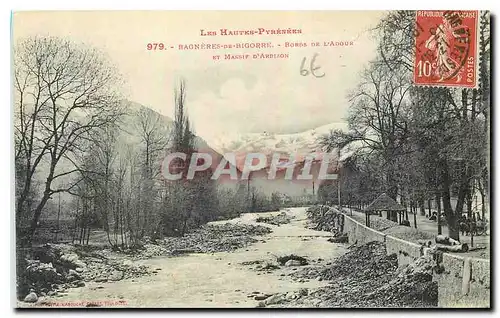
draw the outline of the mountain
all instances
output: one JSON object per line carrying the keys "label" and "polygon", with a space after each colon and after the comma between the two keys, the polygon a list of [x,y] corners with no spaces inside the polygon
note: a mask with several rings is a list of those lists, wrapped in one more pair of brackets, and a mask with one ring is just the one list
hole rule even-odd
{"label": "mountain", "polygon": [[[269,195],[274,192],[278,192],[292,196],[300,196],[314,194],[316,189],[323,181],[317,178],[321,166],[323,153],[318,140],[321,136],[328,133],[333,129],[346,129],[347,125],[343,123],[333,123],[302,132],[289,134],[255,133],[234,133],[221,136],[208,142],[200,136],[196,136],[195,143],[198,152],[209,154],[212,160],[211,167],[213,172],[222,160],[227,160],[226,169],[231,165],[236,166],[238,180],[240,181],[246,157],[248,153],[260,153],[266,155],[267,163],[264,168],[256,169],[250,173],[249,181],[242,181],[258,189],[262,192]],[[172,128],[173,120],[137,103],[129,102],[130,114],[148,110],[158,116],[167,128]],[[309,180],[300,180],[296,177],[301,174],[305,163],[305,157],[309,153],[317,156],[311,165],[311,173],[314,177]],[[279,153],[281,158],[275,178],[269,179],[269,166],[274,153]],[[328,173],[334,173],[338,168],[338,161],[334,151],[332,160],[329,165]],[[228,179],[230,177],[226,175],[217,180],[220,185],[233,185],[239,183]],[[293,166],[293,176],[290,180],[285,178],[286,170],[288,166]],[[131,133],[126,138],[128,143],[137,137],[137,133]],[[131,122],[123,126],[134,127],[135,116],[130,116]],[[295,162],[290,162],[289,159],[291,154],[295,155]],[[227,153],[234,153],[235,161],[230,157]],[[341,158],[349,154],[341,153]]]}
{"label": "mountain", "polygon": [[[174,123],[172,119],[157,112],[141,104],[131,101],[125,100],[122,105],[126,110],[126,114],[122,116],[118,122],[118,133],[115,140],[111,145],[115,155],[112,165],[116,168],[124,162],[135,162],[136,165],[144,159],[146,150],[143,141],[143,136],[141,119],[147,118],[149,129],[157,124],[159,133],[165,133],[165,138],[169,138],[171,129]],[[195,135],[195,145],[198,152],[207,153],[212,157],[212,170],[223,159],[222,155],[210,147],[204,139]],[[169,152],[169,144],[163,149],[157,149],[153,158],[155,170],[154,174],[161,178],[161,166],[164,158]],[[53,188],[59,188],[66,187],[80,177],[77,173],[72,173],[63,176],[53,181]],[[36,182],[41,185],[46,180],[49,169],[48,163],[42,160],[36,171],[35,178]],[[58,163],[55,174],[63,174],[75,169],[73,163],[63,157]],[[72,196],[66,193],[62,193],[62,201],[71,200]],[[81,166],[83,158],[74,158]],[[238,177],[242,172],[238,171]]]}
{"label": "mountain", "polygon": [[[273,134],[268,132],[225,135],[211,141],[212,148],[223,154],[233,153],[236,159],[234,161],[228,158],[239,170],[243,171],[246,156],[250,153],[260,153],[266,155],[267,163],[264,168],[252,171],[250,175],[250,183],[265,193],[279,192],[291,196],[301,196],[315,194],[318,187],[324,180],[318,180],[318,176],[324,154],[318,140],[322,135],[327,134],[334,129],[347,130],[347,124],[341,123],[333,123],[302,132],[289,134]],[[316,159],[311,164],[310,173],[314,178],[305,180],[300,180],[296,177],[301,174],[305,164],[306,155],[314,155]],[[270,180],[269,175],[271,159],[276,152],[280,157],[276,176]],[[338,165],[337,151],[330,153],[332,159],[328,165],[328,173],[336,173]],[[289,181],[285,177],[287,167],[293,167],[293,177]],[[351,154],[342,150],[340,162]],[[289,161],[291,155],[295,155],[294,162]]]}
{"label": "mountain", "polygon": [[[198,152],[207,153],[212,160],[211,167],[214,172],[221,161],[230,161],[226,164],[225,169],[235,166],[237,174],[237,181],[229,180],[229,176],[218,179],[219,185],[234,187],[242,183],[248,184],[259,189],[268,196],[275,191],[292,196],[299,196],[312,193],[319,184],[316,180],[297,180],[296,176],[301,173],[304,166],[303,155],[320,151],[318,137],[336,128],[344,128],[344,124],[331,124],[295,134],[277,134],[261,133],[241,134],[235,133],[230,135],[222,136],[218,139],[208,142],[201,136],[195,136],[195,144]],[[141,127],[141,116],[146,116],[151,122],[160,127],[159,131],[169,137],[174,123],[172,119],[136,102],[124,101],[124,105],[127,109],[127,114],[120,119],[119,126],[119,133],[112,145],[117,154],[114,164],[119,165],[124,160],[132,160],[136,164],[144,159],[145,149]],[[250,173],[250,181],[240,181],[243,169],[245,156],[253,152],[259,152],[268,156],[268,166]],[[270,156],[276,152],[281,154],[284,160],[280,162],[280,168],[273,180],[268,180]],[[160,149],[156,152],[154,165],[158,168],[156,172],[160,179],[162,161],[169,152],[168,145],[164,149]],[[71,183],[79,176],[75,174],[69,174],[60,178],[53,184],[53,188],[59,188]],[[70,161],[61,159],[56,170],[56,174],[64,173],[75,169]],[[48,170],[47,164],[43,163],[39,166],[36,176],[37,182],[44,183]],[[286,166],[294,165],[293,181],[284,179]],[[290,154],[295,153],[300,155],[297,161],[291,163],[287,161]],[[320,162],[315,160],[311,168],[312,172],[317,174]],[[237,157],[235,161],[223,156],[229,152],[234,152]],[[62,201],[70,200],[72,196],[62,193]],[[329,171],[334,171],[336,163]]]}
{"label": "mountain", "polygon": [[[131,145],[139,145],[141,138],[139,132],[137,129],[139,122],[138,123],[140,112],[147,112],[154,118],[158,118],[164,129],[167,135],[174,124],[174,121],[170,118],[159,113],[145,106],[135,102],[127,101],[128,115],[125,116],[121,125],[122,129],[125,133],[121,137],[122,142]],[[208,154],[211,159],[211,165],[210,167],[213,172],[224,158],[222,154],[215,150],[200,136],[195,136],[194,139],[195,148],[198,153],[203,153]],[[224,175],[216,181],[221,185],[233,186],[239,183],[236,181],[239,180],[242,172],[236,167],[237,176],[237,180],[230,180],[229,176]],[[169,152],[168,145],[158,160],[159,160],[157,167],[161,170],[161,161]],[[233,164],[231,162],[227,163],[225,168],[227,168]]]}
{"label": "mountain", "polygon": [[274,134],[266,132],[260,133],[245,133],[247,134],[236,133],[229,135],[221,136],[216,139],[210,141],[213,148],[221,153],[232,152],[260,152],[262,153],[277,152],[288,154],[293,153],[312,153],[321,151],[318,140],[321,135],[326,134],[333,129],[347,129],[347,124],[343,123],[333,123],[298,133],[286,134]]}

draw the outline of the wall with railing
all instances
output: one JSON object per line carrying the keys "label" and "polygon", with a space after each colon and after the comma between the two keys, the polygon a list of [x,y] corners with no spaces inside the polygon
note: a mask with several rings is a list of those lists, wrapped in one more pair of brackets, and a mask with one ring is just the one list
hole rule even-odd
{"label": "wall with railing", "polygon": [[[490,267],[490,261],[485,259],[479,259],[446,253],[442,253],[442,257],[437,257],[437,262],[443,270],[439,273],[434,273],[434,279],[438,284],[438,303],[439,307],[490,307],[490,288],[491,284]],[[348,216],[344,214],[344,219],[342,223],[343,232],[347,234],[350,244],[363,244],[372,241],[379,241],[385,243],[387,255],[396,254],[398,258],[398,266],[404,266],[414,261],[425,254],[431,249],[383,233],[367,227]]]}

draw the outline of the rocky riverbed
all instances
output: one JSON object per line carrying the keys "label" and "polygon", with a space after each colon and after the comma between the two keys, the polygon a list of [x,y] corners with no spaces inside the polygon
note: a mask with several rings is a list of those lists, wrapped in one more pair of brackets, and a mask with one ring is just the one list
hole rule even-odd
{"label": "rocky riverbed", "polygon": [[199,253],[230,252],[258,241],[254,236],[261,236],[271,233],[271,228],[257,225],[225,223],[221,224],[208,224],[182,237],[169,237],[152,243],[148,238],[141,248],[133,250],[115,251],[111,249],[94,246],[83,246],[68,244],[46,244],[33,250],[32,258],[26,260],[26,270],[23,278],[26,283],[26,288],[22,289],[27,296],[19,295],[24,301],[32,303],[37,302],[39,297],[63,295],[70,288],[84,287],[88,282],[109,282],[135,278],[146,275],[157,274],[159,270],[145,265],[138,264],[133,260],[144,259],[159,256],[175,256],[188,253]]}
{"label": "rocky riverbed", "polygon": [[173,256],[191,253],[201,253],[230,252],[247,246],[258,241],[255,237],[269,234],[272,230],[268,227],[259,225],[243,224],[226,223],[208,224],[187,234],[183,237],[168,237],[157,241],[153,243],[147,240],[142,249],[130,254],[135,258],[148,258],[156,256],[163,256],[168,255]]}
{"label": "rocky riverbed", "polygon": [[281,307],[295,306],[304,307],[338,307],[342,308],[355,307],[365,308],[370,307],[437,307],[437,284],[432,281],[432,272],[435,267],[432,257],[422,257],[415,262],[403,268],[398,268],[397,258],[395,254],[387,256],[383,243],[377,242],[371,242],[353,248],[344,255],[325,266],[319,266],[295,272],[291,276],[302,279],[313,279],[329,282],[329,286],[312,291],[306,295],[290,299],[287,295],[282,295],[283,300],[277,304]]}
{"label": "rocky riverbed", "polygon": [[[39,297],[34,306],[85,306],[158,308],[163,307],[215,308],[236,307],[402,307],[436,307],[437,287],[430,280],[433,264],[431,259],[422,259],[407,267],[399,268],[395,257],[386,255],[385,251],[379,243],[373,242],[359,246],[330,242],[336,233],[307,229],[309,222],[305,208],[296,208],[286,212],[291,222],[279,225],[269,224],[258,228],[257,217],[273,217],[280,213],[256,214],[246,214],[237,219],[212,224],[208,227],[190,235],[187,241],[177,238],[150,245],[146,244],[143,251],[132,254],[119,254],[109,251],[98,251],[100,258],[92,254],[96,251],[75,252],[79,259],[69,256],[62,258],[72,260],[74,269],[71,274],[78,273],[84,285],[68,288],[55,294]],[[73,253],[65,250],[62,255]],[[118,276],[117,271],[124,272]]]}
{"label": "rocky riverbed", "polygon": [[283,211],[276,215],[264,216],[257,217],[255,221],[258,223],[265,223],[269,224],[278,225],[290,223],[291,219],[291,217],[284,211]]}

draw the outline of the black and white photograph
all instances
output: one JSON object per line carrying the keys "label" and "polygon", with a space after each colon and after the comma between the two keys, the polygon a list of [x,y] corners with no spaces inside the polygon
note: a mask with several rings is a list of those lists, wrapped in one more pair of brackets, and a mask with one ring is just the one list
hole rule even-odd
{"label": "black and white photograph", "polygon": [[478,10],[302,11],[13,11],[11,24],[12,163],[15,186],[12,195],[12,247],[15,251],[15,309],[67,308],[250,308],[254,310],[294,308],[351,309],[491,308],[491,125],[491,39],[490,12]]}

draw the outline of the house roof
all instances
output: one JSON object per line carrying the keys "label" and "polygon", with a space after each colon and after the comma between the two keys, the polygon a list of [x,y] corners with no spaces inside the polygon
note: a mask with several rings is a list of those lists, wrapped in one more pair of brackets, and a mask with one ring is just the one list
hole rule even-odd
{"label": "house roof", "polygon": [[385,193],[383,193],[378,197],[370,204],[365,208],[365,211],[404,211],[405,209],[402,205],[398,204],[395,200],[390,197]]}

